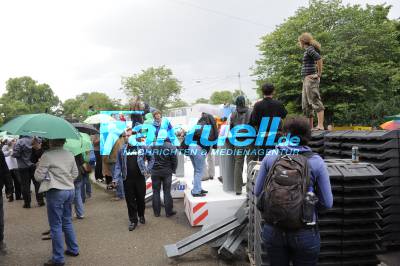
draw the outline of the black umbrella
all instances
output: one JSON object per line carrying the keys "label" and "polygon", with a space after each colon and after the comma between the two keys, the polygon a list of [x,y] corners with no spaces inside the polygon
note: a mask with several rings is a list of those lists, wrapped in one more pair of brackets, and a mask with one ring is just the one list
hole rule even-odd
{"label": "black umbrella", "polygon": [[95,134],[99,134],[99,132],[93,125],[82,123],[72,123],[73,126],[80,132],[85,133],[91,135]]}

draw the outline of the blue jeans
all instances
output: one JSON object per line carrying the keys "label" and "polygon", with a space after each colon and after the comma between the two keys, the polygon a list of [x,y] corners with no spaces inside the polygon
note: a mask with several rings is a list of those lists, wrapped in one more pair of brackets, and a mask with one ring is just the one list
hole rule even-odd
{"label": "blue jeans", "polygon": [[84,215],[84,207],[82,199],[82,193],[81,193],[83,181],[80,178],[74,181],[75,190],[74,195],[74,197],[73,204],[74,202],[75,211],[77,216],[79,217],[83,217]]}
{"label": "blue jeans", "polygon": [[85,204],[86,196],[91,197],[92,190],[91,185],[89,178],[89,174],[86,174],[82,175],[82,182],[83,180],[81,192],[83,204],[84,202]]}
{"label": "blue jeans", "polygon": [[64,233],[67,250],[75,254],[79,253],[79,249],[76,238],[72,223],[72,204],[74,197],[74,190],[64,190],[50,189],[46,194],[47,207],[48,219],[50,227],[52,242],[52,258],[53,262],[58,263],[64,263],[64,248],[63,233]]}
{"label": "blue jeans", "polygon": [[205,161],[207,154],[206,156],[205,150],[203,150],[200,146],[196,145],[190,145],[189,148],[190,153],[189,154],[194,170],[194,176],[192,194],[197,194],[201,193],[202,188],[201,185],[201,181],[205,165]]}
{"label": "blue jeans", "polygon": [[[118,198],[123,199],[125,198],[124,181],[122,178],[122,175],[116,177],[117,183],[117,189],[116,193]],[[114,181],[115,169],[115,164],[114,164],[112,172],[113,174],[113,179]]]}
{"label": "blue jeans", "polygon": [[317,265],[320,248],[320,236],[319,232],[316,228],[304,229],[292,232],[286,232],[272,226],[265,224],[263,228],[262,237],[264,243],[266,247],[271,266],[289,266],[291,261],[294,266],[312,266]]}

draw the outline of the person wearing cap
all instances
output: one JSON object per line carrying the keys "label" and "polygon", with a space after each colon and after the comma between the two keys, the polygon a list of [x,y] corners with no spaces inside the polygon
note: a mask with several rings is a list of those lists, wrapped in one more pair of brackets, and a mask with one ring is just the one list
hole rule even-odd
{"label": "person wearing cap", "polygon": [[[177,155],[177,149],[172,145],[167,137],[167,133],[165,130],[161,130],[158,137],[158,141],[154,143],[152,149],[152,153],[154,156],[154,164],[151,171],[152,188],[153,190],[152,205],[154,213],[154,216],[159,217],[161,210],[161,201],[160,197],[161,185],[163,189],[165,212],[166,217],[171,217],[177,213],[173,210],[173,200],[171,194],[172,175],[176,170],[178,162]],[[157,142],[161,141],[161,143]]]}
{"label": "person wearing cap", "polygon": [[140,140],[136,139],[136,132],[132,132],[129,128],[125,133],[126,142],[118,152],[116,162],[113,178],[113,185],[116,186],[119,178],[122,177],[124,186],[125,198],[127,205],[129,220],[129,231],[133,231],[137,227],[138,223],[145,224],[145,204],[146,182],[146,178],[150,176],[150,173],[154,163],[154,157],[149,149],[144,146],[140,146]]}

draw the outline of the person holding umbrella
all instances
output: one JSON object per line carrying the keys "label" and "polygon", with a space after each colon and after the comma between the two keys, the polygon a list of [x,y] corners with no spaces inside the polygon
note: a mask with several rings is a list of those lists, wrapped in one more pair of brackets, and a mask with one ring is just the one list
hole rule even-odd
{"label": "person holding umbrella", "polygon": [[32,180],[35,188],[36,199],[39,206],[45,206],[43,194],[39,193],[39,183],[35,181],[34,177],[34,173],[35,165],[31,160],[32,156],[32,145],[33,139],[28,136],[20,136],[20,137],[15,145],[12,156],[17,159],[18,169],[21,180],[21,186],[22,194],[24,201],[23,208],[31,208],[31,191],[30,189]]}
{"label": "person holding umbrella", "polygon": [[36,181],[40,183],[40,192],[46,192],[47,208],[48,219],[51,233],[52,243],[52,259],[45,263],[44,266],[61,266],[65,264],[64,252],[63,235],[64,233],[67,249],[65,252],[66,255],[75,257],[79,255],[79,249],[72,223],[72,204],[74,200],[74,181],[78,176],[79,172],[73,154],[69,151],[62,149],[66,139],[53,139],[49,141],[50,149],[43,154],[39,161],[35,174]]}

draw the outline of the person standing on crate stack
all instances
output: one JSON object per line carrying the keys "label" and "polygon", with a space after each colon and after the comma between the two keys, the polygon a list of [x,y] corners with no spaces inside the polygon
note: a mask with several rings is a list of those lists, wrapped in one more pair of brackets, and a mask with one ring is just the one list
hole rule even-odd
{"label": "person standing on crate stack", "polygon": [[[324,130],[324,106],[321,100],[320,92],[319,88],[321,75],[322,75],[323,61],[320,52],[321,47],[320,43],[315,40],[311,34],[306,32],[300,35],[298,39],[300,47],[305,50],[303,57],[303,61],[301,71],[303,81],[302,96],[302,107],[304,114],[309,120],[310,127],[314,130]],[[313,120],[314,112],[316,112],[318,121],[317,127],[313,128]]]}
{"label": "person standing on crate stack", "polygon": [[254,192],[257,198],[257,206],[265,222],[262,233],[262,238],[269,256],[270,266],[280,265],[289,266],[291,261],[294,265],[306,265],[310,266],[317,265],[320,248],[320,236],[317,224],[317,210],[331,208],[333,204],[333,199],[329,177],[326,165],[320,156],[311,152],[307,144],[311,137],[311,131],[306,118],[302,117],[287,118],[283,127],[283,133],[292,137],[296,136],[298,141],[290,141],[284,146],[277,146],[278,155],[267,155],[263,160],[256,181]]}

